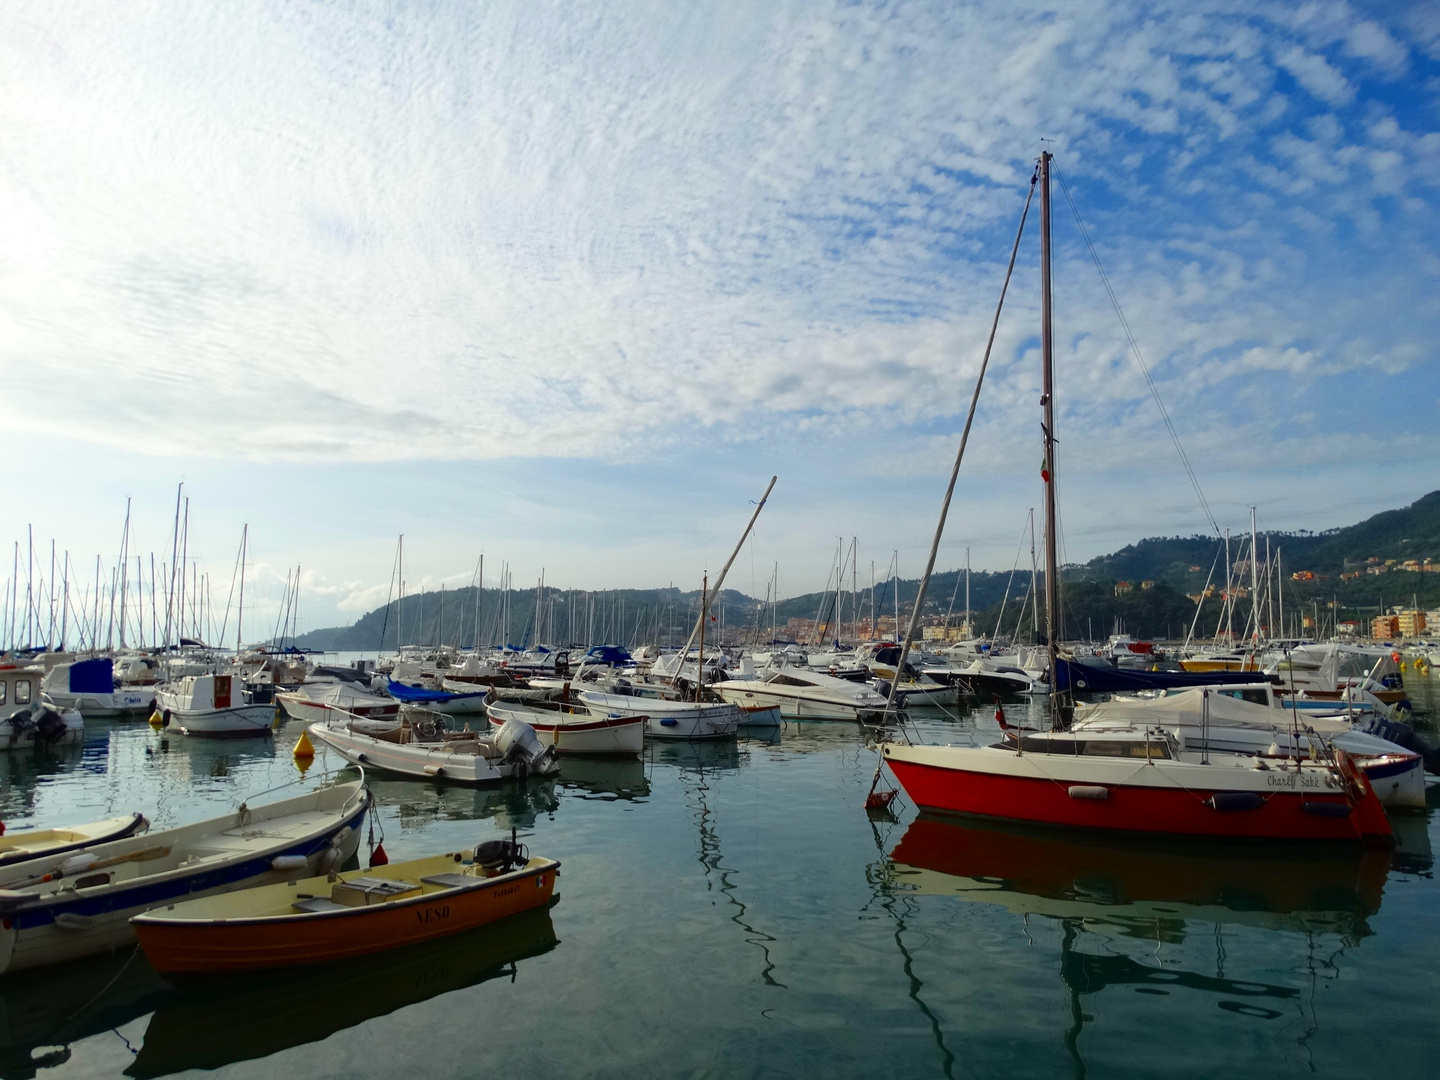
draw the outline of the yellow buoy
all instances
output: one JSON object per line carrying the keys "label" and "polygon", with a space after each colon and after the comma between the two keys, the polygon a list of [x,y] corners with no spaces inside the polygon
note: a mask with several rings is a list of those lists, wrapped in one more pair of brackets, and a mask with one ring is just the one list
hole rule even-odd
{"label": "yellow buoy", "polygon": [[312,743],[308,737],[308,732],[303,732],[296,744],[293,751],[293,757],[298,761],[303,760],[308,761],[313,759],[315,755],[315,751]]}
{"label": "yellow buoy", "polygon": [[159,728],[163,726],[163,718],[159,710],[155,710],[149,718],[149,725],[153,728]]}

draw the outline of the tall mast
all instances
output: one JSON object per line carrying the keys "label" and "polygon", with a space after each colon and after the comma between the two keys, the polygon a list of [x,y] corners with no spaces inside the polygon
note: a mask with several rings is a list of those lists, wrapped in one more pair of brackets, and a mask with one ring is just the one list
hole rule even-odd
{"label": "tall mast", "polygon": [[970,549],[967,545],[966,553],[965,604],[965,635],[968,639],[973,636],[971,632],[971,604],[970,581]]}
{"label": "tall mast", "polygon": [[[699,656],[697,666],[696,701],[703,701],[703,681],[706,605],[703,599],[708,596],[708,567],[702,580],[702,592],[701,615],[699,629]],[[685,655],[682,653],[677,669],[677,679],[679,671],[683,669]]]}
{"label": "tall mast", "polygon": [[1252,506],[1251,510],[1252,528],[1250,564],[1252,583],[1251,589],[1252,611],[1252,642],[1256,647],[1257,652],[1260,639],[1260,613],[1258,586],[1258,543],[1256,519],[1256,507]]}
{"label": "tall mast", "polygon": [[1042,474],[1045,491],[1046,526],[1045,531],[1046,563],[1046,636],[1051,686],[1052,724],[1059,724],[1058,702],[1054,692],[1057,681],[1057,640],[1059,633],[1057,542],[1057,523],[1055,485],[1053,383],[1052,272],[1050,167],[1052,154],[1042,151],[1040,163],[1041,213],[1042,390],[1044,459]]}
{"label": "tall mast", "polygon": [[237,612],[237,635],[236,658],[238,663],[241,652],[242,635],[241,626],[243,615],[243,599],[245,575],[245,566],[248,544],[248,522],[242,528],[242,542],[241,547],[239,593]]}

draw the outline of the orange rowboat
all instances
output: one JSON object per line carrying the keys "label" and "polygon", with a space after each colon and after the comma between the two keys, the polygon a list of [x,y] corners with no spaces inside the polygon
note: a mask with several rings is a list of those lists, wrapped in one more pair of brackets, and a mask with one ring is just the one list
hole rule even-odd
{"label": "orange rowboat", "polygon": [[524,847],[509,841],[490,841],[470,853],[455,853],[204,897],[154,909],[131,919],[140,943],[155,970],[166,976],[250,972],[336,961],[433,940],[549,904],[560,864],[556,860],[529,857]]}

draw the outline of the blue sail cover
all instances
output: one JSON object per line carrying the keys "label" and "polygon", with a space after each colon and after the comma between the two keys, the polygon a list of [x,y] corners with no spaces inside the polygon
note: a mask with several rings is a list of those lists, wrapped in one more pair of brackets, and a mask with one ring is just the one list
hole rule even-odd
{"label": "blue sail cover", "polygon": [[113,661],[111,657],[98,657],[91,659],[74,662],[69,668],[69,692],[73,694],[108,694],[114,692]]}
{"label": "blue sail cover", "polygon": [[1088,693],[1109,692],[1132,692],[1144,690],[1187,688],[1205,686],[1267,683],[1270,679],[1262,672],[1223,672],[1147,671],[1075,663],[1057,657],[1056,689]]}
{"label": "blue sail cover", "polygon": [[623,666],[633,663],[633,658],[624,648],[611,645],[598,645],[593,647],[585,654],[584,661],[589,662],[605,663],[615,666]]}
{"label": "blue sail cover", "polygon": [[457,693],[427,690],[409,686],[391,679],[388,683],[388,690],[391,696],[402,703],[413,704],[446,702],[463,698],[484,697],[488,690],[476,693]]}

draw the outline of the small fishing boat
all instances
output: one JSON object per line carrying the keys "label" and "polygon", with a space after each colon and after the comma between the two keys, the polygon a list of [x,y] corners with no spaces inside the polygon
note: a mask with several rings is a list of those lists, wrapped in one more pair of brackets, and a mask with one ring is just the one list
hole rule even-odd
{"label": "small fishing boat", "polygon": [[222,738],[269,736],[279,723],[279,715],[273,703],[255,703],[233,675],[203,674],[187,676],[175,683],[158,688],[155,696],[164,726],[176,725],[187,736]]}
{"label": "small fishing boat", "polygon": [[645,733],[654,738],[679,739],[712,739],[733,738],[743,718],[741,711],[734,704],[684,701],[627,694],[582,691],[579,698],[592,715],[603,717],[614,715],[644,718],[646,724]]}
{"label": "small fishing boat", "polygon": [[64,828],[38,829],[12,829],[8,831],[0,824],[0,869],[31,860],[73,851],[92,845],[118,840],[146,831],[150,824],[143,814],[137,813]]}
{"label": "small fishing boat", "polygon": [[309,722],[323,721],[338,713],[375,720],[398,719],[400,701],[368,692],[350,682],[327,681],[304,683],[294,691],[275,693],[274,698],[293,719]]}
{"label": "small fishing boat", "polygon": [[498,729],[511,719],[518,719],[533,728],[541,744],[554,747],[557,753],[576,754],[617,754],[635,756],[642,753],[646,718],[619,714],[601,717],[593,714],[586,708],[555,703],[551,705],[528,705],[496,702],[489,705],[488,714],[491,725]]}
{"label": "small fishing boat", "polygon": [[421,779],[441,779],[464,783],[495,783],[506,779],[548,775],[559,770],[554,748],[541,744],[533,727],[513,718],[493,732],[451,731],[445,727],[443,716],[412,709],[403,713],[400,721],[388,729],[374,730],[378,722],[337,718],[310,726],[309,733],[352,763]]}
{"label": "small fishing boat", "polygon": [[502,840],[483,843],[471,853],[459,852],[240,891],[158,907],[131,920],[147,959],[158,972],[169,977],[258,971],[343,960],[430,941],[550,904],[560,863],[550,858],[530,857],[522,844]]}
{"label": "small fishing boat", "polygon": [[369,796],[363,778],[255,807],[243,802],[234,812],[198,823],[89,846],[0,869],[0,975],[108,951],[135,941],[129,918],[155,906],[207,893],[270,883],[337,869],[356,852]]}

